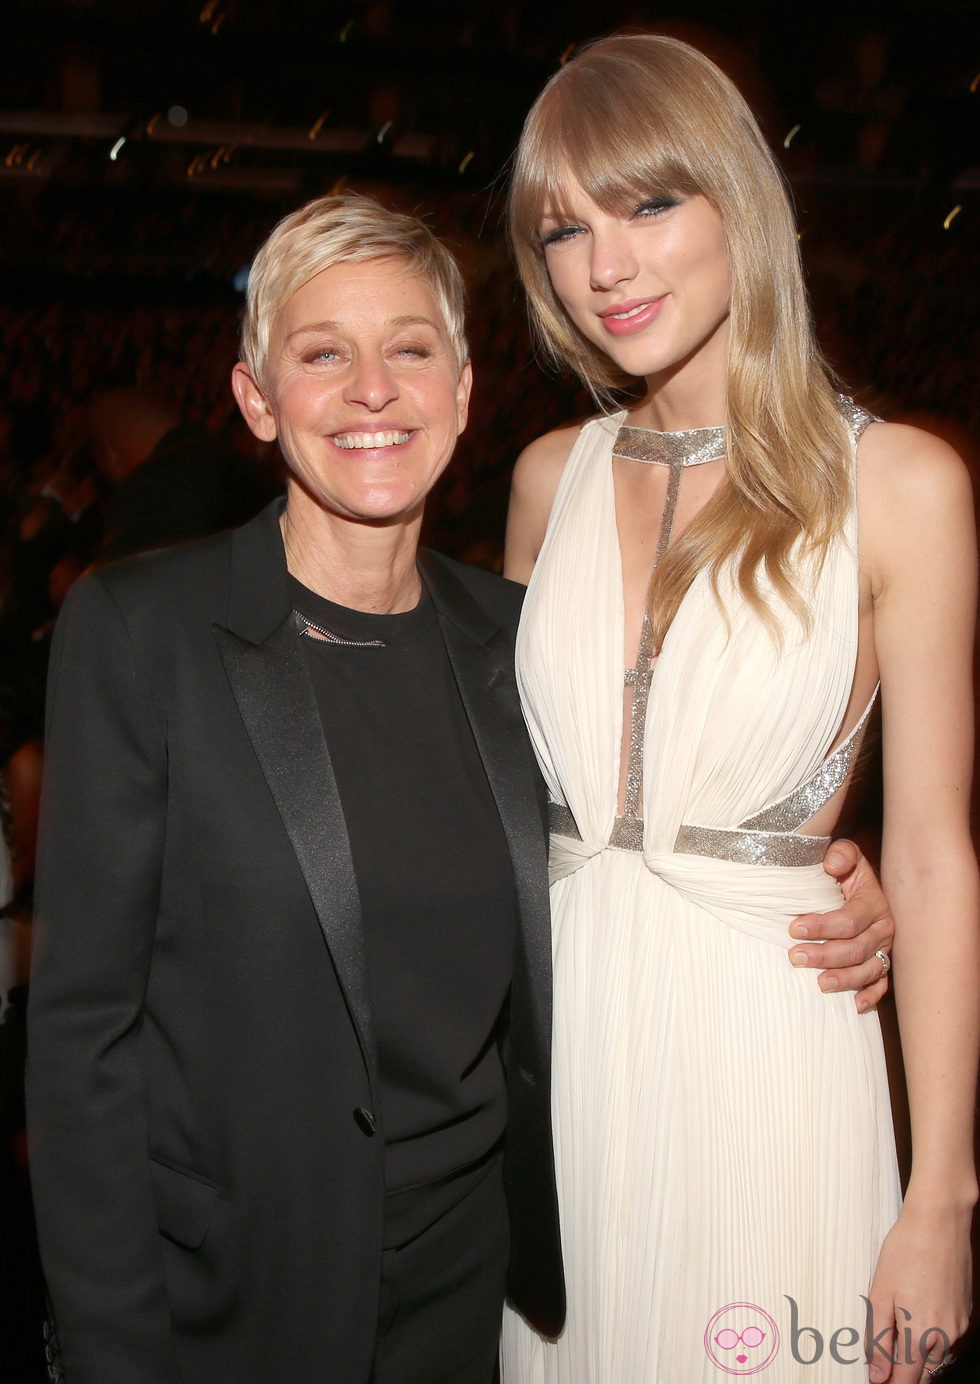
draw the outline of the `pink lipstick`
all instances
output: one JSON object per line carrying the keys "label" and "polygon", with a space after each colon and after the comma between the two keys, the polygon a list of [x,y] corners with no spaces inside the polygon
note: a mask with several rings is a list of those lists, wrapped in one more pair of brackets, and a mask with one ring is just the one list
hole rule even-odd
{"label": "pink lipstick", "polygon": [[604,328],[610,334],[616,336],[626,336],[642,330],[657,318],[667,294],[651,299],[632,300],[606,308],[598,313]]}

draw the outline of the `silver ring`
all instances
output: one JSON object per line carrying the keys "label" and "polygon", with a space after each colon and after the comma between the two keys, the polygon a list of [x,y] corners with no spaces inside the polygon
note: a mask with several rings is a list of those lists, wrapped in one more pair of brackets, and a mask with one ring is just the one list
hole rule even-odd
{"label": "silver ring", "polygon": [[882,966],[882,971],[879,979],[883,979],[889,974],[891,967],[891,961],[889,956],[883,949],[877,949],[874,954],[881,962]]}
{"label": "silver ring", "polygon": [[925,1365],[925,1372],[931,1379],[936,1380],[946,1373],[954,1362],[954,1357],[950,1354],[933,1368]]}

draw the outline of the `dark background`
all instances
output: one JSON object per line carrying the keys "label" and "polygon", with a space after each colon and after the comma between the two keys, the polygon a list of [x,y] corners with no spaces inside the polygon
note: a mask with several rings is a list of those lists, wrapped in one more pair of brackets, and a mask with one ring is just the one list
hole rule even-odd
{"label": "dark background", "polygon": [[588,402],[567,386],[544,380],[530,359],[520,296],[513,283],[499,229],[507,159],[533,96],[573,45],[619,25],[659,26],[700,44],[740,82],[782,158],[797,201],[804,252],[824,343],[851,386],[881,408],[938,412],[976,433],[976,260],[978,212],[976,5],[960,0],[855,3],[621,4],[441,3],[247,3],[243,0],[5,0],[0,122],[0,427],[14,430],[14,476],[57,465],[84,472],[85,408],[92,393],[108,384],[138,384],[178,403],[186,416],[212,427],[237,426],[228,385],[240,299],[235,290],[254,251],[278,217],[310,197],[345,184],[426,214],[460,251],[470,280],[476,383],[473,420],[433,517],[433,535],[444,548],[492,557],[499,539],[509,468],[522,443]]}
{"label": "dark background", "polygon": [[[89,447],[89,404],[105,388],[133,385],[158,397],[273,476],[278,462],[238,423],[229,389],[244,278],[251,255],[279,217],[310,197],[347,186],[424,215],[458,250],[467,274],[476,384],[469,428],[430,509],[428,539],[448,551],[491,566],[499,562],[510,467],[522,444],[590,406],[573,381],[544,376],[535,362],[499,225],[507,161],[534,94],[576,44],[623,26],[659,28],[698,44],[736,79],[758,114],[787,174],[797,206],[802,250],[822,342],[853,394],[885,416],[923,422],[953,440],[976,470],[977,253],[980,236],[980,161],[977,156],[980,56],[973,0],[927,0],[637,4],[487,0],[334,4],[309,0],[2,0],[0,79],[0,776],[17,751],[37,740],[46,638],[65,586],[99,551],[97,518],[108,492]],[[42,1380],[20,1088],[21,1031],[16,1005],[3,1025],[0,1178],[0,1379],[9,1384]],[[863,819],[874,838],[874,780]],[[23,932],[29,937],[29,891],[22,901]]]}

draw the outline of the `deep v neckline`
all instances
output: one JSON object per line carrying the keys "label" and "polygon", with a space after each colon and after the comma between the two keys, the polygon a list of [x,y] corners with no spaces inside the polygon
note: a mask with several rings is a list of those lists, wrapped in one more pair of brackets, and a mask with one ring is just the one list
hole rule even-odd
{"label": "deep v neckline", "polygon": [[[625,632],[627,620],[625,566],[619,522],[613,458],[620,457],[632,462],[662,466],[669,471],[655,558],[647,580],[648,584],[668,548],[674,528],[682,473],[688,468],[725,458],[725,428],[714,427],[668,432],[630,426],[621,422],[614,441],[607,472],[619,561],[621,627]],[[627,709],[627,696],[620,697],[619,756],[616,795],[617,810],[614,837],[619,836],[624,844],[642,840],[643,747],[649,699],[660,651],[655,648],[649,615],[644,608],[634,663],[623,670],[624,687],[630,690]],[[626,735],[627,716],[630,729]]]}

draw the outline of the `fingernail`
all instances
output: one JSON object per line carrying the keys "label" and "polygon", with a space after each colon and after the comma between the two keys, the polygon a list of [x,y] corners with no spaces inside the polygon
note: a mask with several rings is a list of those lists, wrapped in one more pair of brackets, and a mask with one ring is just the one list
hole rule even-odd
{"label": "fingernail", "polygon": [[804,925],[800,924],[796,924],[791,929],[792,935],[801,940],[805,940],[809,938],[810,934],[809,929]]}
{"label": "fingernail", "polygon": [[821,978],[819,984],[824,991],[833,991],[839,988],[839,983],[837,978],[831,975]]}
{"label": "fingernail", "polygon": [[807,954],[802,951],[791,951],[789,954],[791,962],[794,967],[801,967],[806,965],[807,961]]}

